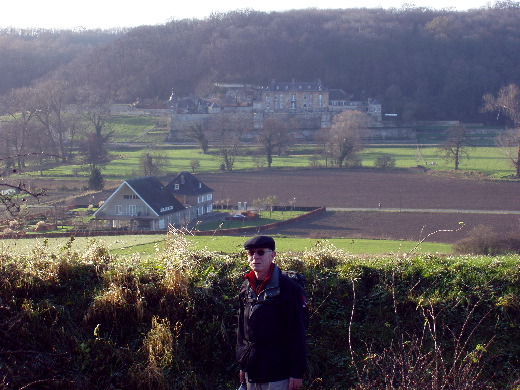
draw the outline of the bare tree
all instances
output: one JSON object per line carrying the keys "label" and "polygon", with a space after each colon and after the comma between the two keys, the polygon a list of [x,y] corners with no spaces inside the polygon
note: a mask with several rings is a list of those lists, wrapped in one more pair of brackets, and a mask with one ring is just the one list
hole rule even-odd
{"label": "bare tree", "polygon": [[190,166],[193,173],[197,172],[196,171],[200,166],[200,161],[197,159],[193,159],[191,160],[190,161]]}
{"label": "bare tree", "polygon": [[[520,178],[520,87],[515,84],[511,84],[500,89],[496,97],[491,94],[487,94],[483,96],[484,103],[482,108],[482,112],[498,112],[498,116],[502,113],[506,115],[511,120],[513,127],[506,135],[499,138],[498,143],[507,148],[507,152],[516,171],[516,176]],[[517,149],[516,153],[510,153],[511,142],[515,143]]]}
{"label": "bare tree", "polygon": [[0,104],[3,112],[7,113],[7,120],[0,122],[0,135],[3,141],[2,148],[0,152],[0,202],[10,216],[14,217],[19,214],[30,199],[39,200],[47,192],[41,188],[36,188],[20,178],[17,174],[25,167],[26,161],[35,156],[42,158],[43,150],[30,152],[34,140],[38,138],[38,133],[34,119],[34,112],[30,110],[30,102],[31,94],[29,88],[22,88],[2,97]]}
{"label": "bare tree", "polygon": [[453,127],[447,128],[447,132],[448,138],[439,146],[439,151],[445,154],[446,160],[454,162],[454,169],[458,171],[459,167],[460,159],[464,157],[470,157],[466,149],[474,146],[472,142],[466,127],[459,125]]}
{"label": "bare tree", "polygon": [[334,116],[332,125],[327,135],[326,148],[328,154],[337,160],[338,167],[342,167],[345,163],[354,161],[357,153],[362,149],[361,136],[362,132],[367,128],[370,118],[366,114],[359,111],[352,111],[348,110]]}
{"label": "bare tree", "polygon": [[[85,118],[93,125],[95,133],[101,135],[107,127],[107,121],[112,117],[110,106],[111,100],[109,94],[102,91],[96,91],[88,90],[82,94],[82,106]],[[108,133],[112,134],[113,130]]]}
{"label": "bare tree", "polygon": [[197,142],[203,154],[207,154],[209,147],[209,142],[206,136],[203,124],[197,124],[189,127],[186,132],[186,135]]}
{"label": "bare tree", "polygon": [[161,174],[164,170],[164,169],[167,164],[167,158],[159,153],[151,151],[144,151],[140,158],[140,166],[143,176],[153,176]]}
{"label": "bare tree", "polygon": [[292,122],[287,117],[282,118],[268,117],[263,123],[262,127],[259,132],[257,139],[260,144],[262,149],[265,154],[268,168],[271,168],[274,154],[277,149],[279,156],[291,143],[290,131],[293,127]]}
{"label": "bare tree", "polygon": [[[36,188],[17,178],[15,179],[10,179],[9,176],[13,173],[17,173],[16,168],[5,168],[0,171],[0,176],[1,180],[0,187],[0,203],[4,206],[7,213],[13,217],[17,216],[28,203],[28,197],[39,201],[42,196],[45,196],[46,190],[42,188]],[[5,163],[6,160],[13,160],[17,159],[17,156],[9,156],[5,158],[0,158],[1,162]]]}
{"label": "bare tree", "polygon": [[67,152],[72,150],[73,129],[74,131],[80,118],[77,112],[69,109],[69,105],[71,89],[65,80],[49,79],[32,89],[33,94],[32,105],[32,110],[36,118],[43,126],[48,139],[50,150],[49,152],[62,158],[68,158],[71,154]]}
{"label": "bare tree", "polygon": [[32,95],[29,88],[22,88],[14,91],[3,97],[3,106],[9,116],[9,121],[4,124],[2,133],[5,144],[5,156],[12,155],[17,155],[16,164],[19,170],[25,165],[24,155],[28,152],[27,147],[29,136],[33,127],[34,111],[31,110],[30,100]]}
{"label": "bare tree", "polygon": [[245,130],[244,124],[241,122],[239,117],[232,115],[222,114],[212,118],[211,127],[212,131],[218,139],[217,144],[217,148],[222,161],[221,167],[226,170],[232,170],[234,166],[235,161],[239,154],[241,143],[241,137]]}
{"label": "bare tree", "polygon": [[275,206],[279,203],[278,198],[277,196],[273,195],[269,195],[264,198],[260,198],[253,200],[253,206],[259,210],[260,211],[264,209],[268,209],[269,211],[269,218],[270,216],[271,218],[274,207]]}
{"label": "bare tree", "polygon": [[108,135],[99,134],[96,132],[88,132],[85,136],[81,141],[79,151],[84,157],[84,163],[89,166],[90,170],[99,169],[107,163],[109,162],[109,154],[106,146],[108,139]]}

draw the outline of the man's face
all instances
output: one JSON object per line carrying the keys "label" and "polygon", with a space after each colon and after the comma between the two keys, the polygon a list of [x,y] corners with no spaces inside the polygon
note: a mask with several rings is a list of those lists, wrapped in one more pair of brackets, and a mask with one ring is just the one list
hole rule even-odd
{"label": "man's face", "polygon": [[264,279],[268,276],[271,264],[277,252],[267,248],[252,248],[247,250],[248,257],[248,261],[251,268],[259,279]]}

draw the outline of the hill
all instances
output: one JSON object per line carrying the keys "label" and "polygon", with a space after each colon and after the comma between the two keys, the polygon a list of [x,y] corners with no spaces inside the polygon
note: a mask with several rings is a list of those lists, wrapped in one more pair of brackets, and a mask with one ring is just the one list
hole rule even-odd
{"label": "hill", "polygon": [[[516,66],[520,61],[520,6],[513,2],[498,2],[493,7],[462,12],[446,10],[436,11],[423,8],[379,9],[308,10],[266,13],[247,10],[213,15],[205,20],[176,20],[164,25],[135,28],[108,43],[80,51],[69,64],[59,67],[64,61],[56,62],[54,76],[67,80],[69,86],[79,91],[84,87],[109,90],[115,100],[127,103],[146,98],[165,101],[173,89],[179,97],[192,93],[203,96],[211,91],[215,82],[248,83],[265,86],[273,79],[311,81],[319,79],[332,88],[342,88],[356,99],[375,98],[382,102],[384,113],[395,113],[404,120],[421,119],[449,119],[470,122],[496,120],[496,116],[483,116],[479,111],[484,93],[494,93],[507,84],[520,82],[520,69]],[[16,73],[16,68],[12,62],[4,74]]]}

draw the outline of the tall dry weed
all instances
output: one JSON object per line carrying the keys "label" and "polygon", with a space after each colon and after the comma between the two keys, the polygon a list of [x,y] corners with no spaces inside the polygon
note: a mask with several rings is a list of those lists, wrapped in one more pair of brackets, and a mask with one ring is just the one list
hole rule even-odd
{"label": "tall dry weed", "polygon": [[333,244],[326,240],[318,240],[314,247],[305,250],[302,256],[302,261],[306,263],[309,267],[320,268],[335,268],[336,266],[350,257],[349,253],[335,247]]}
{"label": "tall dry weed", "polygon": [[[148,363],[164,368],[172,363],[174,350],[174,336],[170,329],[170,321],[167,319],[160,319],[155,316],[152,319],[152,326],[145,338],[143,342],[143,349],[147,358]],[[180,324],[176,323],[176,334],[177,336],[180,329]]]}
{"label": "tall dry weed", "polygon": [[[465,317],[459,330],[445,327],[445,317],[450,308],[440,309],[431,301],[419,299],[416,309],[423,321],[422,332],[412,332],[404,329],[397,301],[395,281],[393,275],[391,287],[395,320],[394,337],[381,349],[367,342],[365,355],[358,355],[350,345],[352,364],[358,376],[357,390],[377,389],[394,390],[404,389],[419,390],[423,389],[440,390],[464,390],[493,389],[481,376],[484,366],[483,360],[494,337],[483,343],[476,342],[473,338],[490,311],[476,318],[480,301],[469,305],[465,311]],[[353,303],[351,319],[349,326],[349,341],[352,335],[352,328],[356,302],[356,294],[353,282]],[[458,301],[454,306],[460,306]]]}

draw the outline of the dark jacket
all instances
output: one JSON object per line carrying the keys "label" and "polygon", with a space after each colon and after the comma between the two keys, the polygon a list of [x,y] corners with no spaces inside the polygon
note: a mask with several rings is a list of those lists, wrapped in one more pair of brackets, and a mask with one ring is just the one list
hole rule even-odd
{"label": "dark jacket", "polygon": [[282,273],[275,264],[271,274],[266,281],[265,287],[260,287],[260,291],[255,291],[256,287],[253,280],[254,274],[250,273],[246,277],[239,294],[239,305],[237,340],[237,359],[240,364],[240,369],[247,372],[250,382],[270,382],[290,378],[302,378],[306,368],[306,333],[303,307],[306,303],[305,295],[301,286]]}

